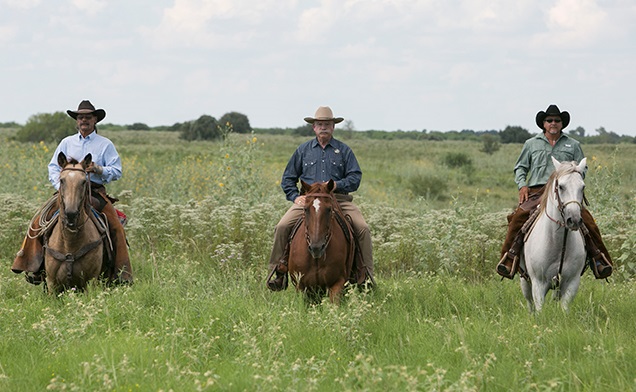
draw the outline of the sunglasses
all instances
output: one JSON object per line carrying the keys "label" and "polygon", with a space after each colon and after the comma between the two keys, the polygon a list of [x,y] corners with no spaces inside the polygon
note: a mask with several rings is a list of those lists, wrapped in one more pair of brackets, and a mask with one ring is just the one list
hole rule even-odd
{"label": "sunglasses", "polygon": [[545,119],[545,122],[552,123],[554,122],[559,123],[562,121],[560,118],[553,118],[549,119]]}

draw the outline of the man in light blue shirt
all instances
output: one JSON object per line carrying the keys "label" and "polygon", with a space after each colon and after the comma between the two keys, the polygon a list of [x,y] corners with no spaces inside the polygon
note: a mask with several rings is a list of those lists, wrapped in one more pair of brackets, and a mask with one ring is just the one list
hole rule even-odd
{"label": "man in light blue shirt", "polygon": [[[114,251],[114,264],[112,270],[106,278],[114,282],[123,283],[132,283],[132,272],[124,229],[118,213],[112,203],[117,200],[107,196],[104,185],[121,178],[122,174],[121,160],[113,143],[107,138],[98,134],[96,124],[105,118],[106,114],[103,109],[96,109],[87,99],[79,103],[77,111],[68,110],[67,114],[75,120],[78,132],[63,139],[58,145],[48,166],[49,180],[58,191],[61,168],[58,163],[58,156],[61,151],[70,159],[82,161],[87,154],[92,154],[92,163],[86,170],[90,174],[92,202],[93,207],[104,214],[107,218]],[[26,272],[29,283],[38,284],[43,281],[43,259],[42,236],[45,232],[40,226],[40,216],[43,212],[42,208],[32,220],[23,244],[14,261],[12,269],[15,273]],[[49,218],[59,208],[55,205],[48,209],[48,215],[44,218]],[[46,204],[55,203],[57,199],[52,199]]]}

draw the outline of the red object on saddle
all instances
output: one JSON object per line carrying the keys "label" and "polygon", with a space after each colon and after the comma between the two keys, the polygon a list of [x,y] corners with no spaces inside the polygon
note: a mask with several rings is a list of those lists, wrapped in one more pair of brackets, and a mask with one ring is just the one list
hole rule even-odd
{"label": "red object on saddle", "polygon": [[125,228],[127,221],[127,216],[121,211],[117,209],[116,208],[116,212],[123,227],[124,226]]}

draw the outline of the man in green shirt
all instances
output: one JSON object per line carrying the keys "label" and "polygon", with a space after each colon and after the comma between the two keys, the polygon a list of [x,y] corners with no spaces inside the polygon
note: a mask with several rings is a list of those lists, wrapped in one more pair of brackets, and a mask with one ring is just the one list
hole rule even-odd
{"label": "man in green shirt", "polygon": [[[541,111],[537,113],[535,122],[544,132],[527,140],[514,168],[515,180],[519,189],[519,204],[515,211],[508,216],[508,230],[505,241],[502,247],[501,258],[496,270],[501,276],[512,279],[519,268],[519,258],[525,235],[520,231],[530,217],[531,213],[540,202],[540,197],[550,176],[554,170],[551,155],[559,161],[574,161],[579,162],[585,157],[579,143],[562,132],[570,122],[570,114],[566,111],[561,112],[556,105],[550,105],[545,112]],[[582,218],[587,230],[585,237],[586,248],[591,267],[597,279],[603,279],[610,276],[613,268],[610,256],[602,240],[599,229],[588,209],[582,209]]]}

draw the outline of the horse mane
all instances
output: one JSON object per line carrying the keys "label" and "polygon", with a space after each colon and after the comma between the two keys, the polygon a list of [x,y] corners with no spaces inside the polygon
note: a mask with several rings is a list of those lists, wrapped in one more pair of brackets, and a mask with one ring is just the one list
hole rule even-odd
{"label": "horse mane", "polygon": [[68,164],[73,165],[81,163],[74,158],[71,158],[68,162]]}
{"label": "horse mane", "polygon": [[559,178],[565,175],[575,173],[581,173],[580,169],[579,169],[577,164],[573,160],[568,162],[563,162],[554,171],[549,178],[545,188],[541,196],[540,203],[540,213],[543,213],[547,204],[548,198],[554,186],[555,181]]}

